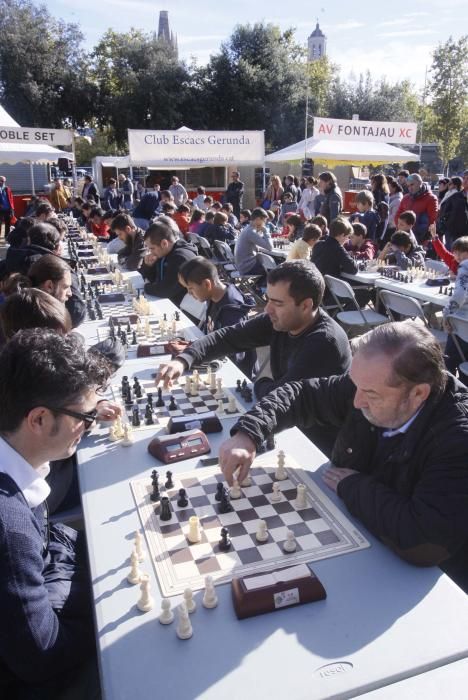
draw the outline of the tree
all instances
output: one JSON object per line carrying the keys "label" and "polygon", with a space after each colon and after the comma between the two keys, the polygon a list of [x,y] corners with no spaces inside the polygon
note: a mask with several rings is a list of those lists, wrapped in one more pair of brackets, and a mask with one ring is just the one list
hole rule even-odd
{"label": "tree", "polygon": [[165,42],[159,40],[154,36],[132,29],[126,33],[118,33],[110,30],[104,35],[94,51],[92,73],[99,91],[99,99],[96,109],[100,125],[110,127],[118,144],[123,145],[127,138],[127,128],[137,128],[168,129],[180,127],[184,118],[180,108],[186,96],[189,75],[184,65],[179,62],[175,51]]}
{"label": "tree", "polygon": [[228,41],[222,45],[220,53],[212,57],[205,71],[204,78],[207,111],[211,128],[265,130],[266,144],[273,150],[303,138],[307,77],[303,56],[303,49],[295,43],[293,30],[282,31],[272,24],[257,23],[253,25],[237,26]]}
{"label": "tree", "polygon": [[95,132],[92,137],[85,136],[75,138],[75,143],[76,161],[77,165],[89,165],[95,156],[119,156],[128,154],[128,149],[119,147],[113,139],[109,130],[100,130]]}
{"label": "tree", "polygon": [[49,127],[74,126],[81,124],[90,117],[94,91],[87,74],[87,58],[81,47],[83,37],[77,25],[64,23],[51,17],[45,6],[36,7],[30,0],[2,0],[0,7],[0,85],[0,99],[6,110],[22,125]]}
{"label": "tree", "polygon": [[468,36],[463,36],[457,42],[450,37],[445,44],[440,44],[433,53],[433,60],[431,68],[430,95],[434,121],[434,135],[440,145],[444,165],[455,156],[461,140],[462,130],[466,123],[466,116],[468,104],[468,84],[466,78],[468,71]]}

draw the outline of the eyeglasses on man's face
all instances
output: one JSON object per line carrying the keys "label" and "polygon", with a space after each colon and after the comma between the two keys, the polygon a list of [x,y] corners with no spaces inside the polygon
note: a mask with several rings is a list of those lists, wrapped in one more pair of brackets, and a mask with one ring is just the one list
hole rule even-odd
{"label": "eyeglasses on man's face", "polygon": [[85,413],[74,411],[70,409],[64,408],[59,408],[48,406],[43,406],[53,413],[66,415],[77,419],[83,422],[85,430],[90,429],[96,419],[98,411],[95,409],[92,411]]}

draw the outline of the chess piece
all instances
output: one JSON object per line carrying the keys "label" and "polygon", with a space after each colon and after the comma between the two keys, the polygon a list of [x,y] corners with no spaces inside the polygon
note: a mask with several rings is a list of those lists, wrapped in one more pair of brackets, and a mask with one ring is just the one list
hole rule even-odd
{"label": "chess piece", "polygon": [[121,444],[126,447],[129,446],[133,445],[134,440],[133,439],[133,434],[131,426],[128,423],[124,425],[124,434],[123,439]]}
{"label": "chess piece", "polygon": [[184,596],[184,602],[186,606],[187,610],[189,614],[193,613],[196,609],[196,603],[193,597],[193,593],[191,589],[189,587],[184,590],[183,598]]}
{"label": "chess piece", "polygon": [[228,493],[227,493],[226,489],[223,489],[220,502],[218,509],[219,514],[225,514],[233,511],[233,508],[230,502],[230,498]]}
{"label": "chess piece", "polygon": [[132,345],[136,345],[138,343],[136,335],[136,331],[134,330],[132,334],[132,338],[131,343]]}
{"label": "chess piece", "polygon": [[212,609],[218,605],[218,600],[215,589],[212,576],[205,576],[205,589],[202,601],[203,606],[208,609]]}
{"label": "chess piece", "polygon": [[222,526],[221,531],[221,538],[219,541],[219,549],[224,552],[229,551],[232,545],[231,541],[229,538],[229,532],[228,528]]}
{"label": "chess piece", "polygon": [[228,399],[228,405],[226,411],[227,413],[232,414],[237,412],[237,406],[235,398],[232,394],[229,394]]}
{"label": "chess piece", "polygon": [[257,541],[262,543],[267,541],[269,536],[268,535],[267,525],[265,520],[259,520],[257,528],[256,537]]}
{"label": "chess piece", "polygon": [[131,584],[134,585],[139,584],[142,573],[139,568],[138,563],[138,556],[134,548],[131,555],[131,568],[129,573],[127,577],[127,581]]}
{"label": "chess piece", "polygon": [[306,491],[306,487],[302,484],[298,484],[297,488],[296,503],[296,507],[297,509],[301,508],[305,508],[307,506]]}
{"label": "chess piece", "polygon": [[285,455],[284,451],[280,450],[278,454],[277,461],[277,468],[275,472],[275,480],[281,481],[287,479],[287,474],[285,468]]}
{"label": "chess piece", "polygon": [[191,391],[191,380],[189,375],[186,375],[185,378],[185,385],[184,390],[187,395],[190,395]]}
{"label": "chess piece", "polygon": [[198,381],[195,376],[196,375],[192,375],[190,382],[190,396],[197,396],[198,394]]}
{"label": "chess piece", "polygon": [[152,425],[154,424],[152,407],[150,403],[148,402],[145,408],[145,425]]}
{"label": "chess piece", "polygon": [[178,408],[177,404],[175,401],[174,397],[171,394],[170,402],[168,408],[169,411],[176,411]]}
{"label": "chess piece", "polygon": [[145,558],[145,553],[142,547],[142,545],[143,539],[141,534],[138,529],[135,533],[134,547],[138,558],[138,562],[141,563]]}
{"label": "chess piece", "polygon": [[156,403],[156,407],[161,408],[159,407],[164,407],[165,405],[164,401],[162,397],[162,389],[161,387],[157,389],[158,393],[158,397]]}
{"label": "chess piece", "polygon": [[188,612],[185,603],[181,603],[178,607],[178,621],[176,631],[177,636],[181,639],[184,640],[191,638],[193,634],[193,631]]}
{"label": "chess piece", "polygon": [[150,593],[150,579],[148,574],[142,574],[140,580],[140,584],[141,596],[137,603],[137,608],[143,612],[147,612],[151,610],[154,606],[154,600]]}
{"label": "chess piece", "polygon": [[109,428],[109,432],[108,436],[110,441],[116,441],[120,439],[117,435],[116,433],[116,429],[115,422],[116,424],[115,420],[110,426]]}
{"label": "chess piece", "polygon": [[240,482],[240,486],[244,488],[250,487],[252,484],[252,478],[248,475]]}
{"label": "chess piece", "polygon": [[151,337],[152,333],[151,325],[149,319],[147,319],[145,325],[145,335],[149,338]]}
{"label": "chess piece", "polygon": [[199,518],[196,516],[191,516],[189,519],[189,531],[187,537],[190,543],[194,544],[200,542],[201,536],[199,525]]}
{"label": "chess piece", "polygon": [[212,391],[216,391],[217,385],[217,379],[216,372],[212,372],[210,382],[210,390]]}
{"label": "chess piece", "polygon": [[281,494],[279,484],[275,481],[272,486],[272,493],[270,497],[270,502],[275,503],[281,501]]}
{"label": "chess piece", "polygon": [[169,499],[166,495],[161,498],[160,509],[160,521],[168,521],[172,519],[172,513]]}
{"label": "chess piece", "polygon": [[242,389],[241,385],[241,381],[239,378],[236,383],[237,385],[235,391],[238,393],[240,393]]}
{"label": "chess piece", "polygon": [[217,400],[225,398],[224,397],[224,392],[222,388],[222,378],[217,378],[216,383],[217,389],[215,395],[214,393],[214,398]]}
{"label": "chess piece", "polygon": [[215,500],[219,502],[221,501],[223,492],[225,488],[222,482],[218,482],[217,484],[215,496]]}
{"label": "chess piece", "polygon": [[286,532],[286,539],[284,543],[283,544],[283,550],[287,553],[291,553],[295,551],[297,547],[295,539],[294,532],[293,531],[288,529]]}
{"label": "chess piece", "polygon": [[124,430],[121,416],[118,416],[114,423],[116,437],[119,439],[123,437],[124,437]]}
{"label": "chess piece", "polygon": [[174,615],[171,610],[171,602],[169,598],[163,598],[161,602],[161,612],[159,616],[159,622],[164,625],[167,625],[172,623],[174,619]]}
{"label": "chess piece", "polygon": [[242,494],[241,490],[239,486],[239,482],[235,478],[233,481],[233,486],[231,487],[229,492],[231,499],[237,499],[241,498]]}
{"label": "chess piece", "polygon": [[172,478],[172,472],[167,470],[166,475],[165,489],[170,489],[174,487],[174,486]]}
{"label": "chess piece", "polygon": [[222,399],[219,399],[217,403],[218,403],[217,413],[221,415],[223,415],[225,412],[224,407],[224,403]]}
{"label": "chess piece", "polygon": [[186,496],[186,490],[182,488],[180,489],[179,490],[179,497],[177,501],[178,506],[183,508],[187,507],[188,503],[188,500]]}

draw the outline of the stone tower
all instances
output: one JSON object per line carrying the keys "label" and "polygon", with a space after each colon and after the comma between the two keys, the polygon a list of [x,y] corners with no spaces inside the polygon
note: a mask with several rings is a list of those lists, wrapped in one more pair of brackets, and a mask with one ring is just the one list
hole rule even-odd
{"label": "stone tower", "polygon": [[177,52],[178,51],[177,38],[175,34],[170,30],[169,23],[168,11],[167,10],[163,11],[160,11],[159,16],[158,33],[157,35],[159,40],[167,43],[171,45],[173,49]]}
{"label": "stone tower", "polygon": [[308,39],[308,60],[309,62],[317,60],[321,58],[326,55],[326,37],[320,28],[317,20],[316,26],[314,30],[311,34]]}

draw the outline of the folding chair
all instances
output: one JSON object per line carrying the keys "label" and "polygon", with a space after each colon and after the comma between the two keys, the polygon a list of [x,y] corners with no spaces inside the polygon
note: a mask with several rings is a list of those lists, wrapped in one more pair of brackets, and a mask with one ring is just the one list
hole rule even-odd
{"label": "folding chair", "polygon": [[265,301],[256,289],[256,284],[262,275],[249,275],[251,274],[242,275],[238,270],[235,264],[234,254],[228,244],[222,241],[213,241],[213,248],[216,254],[221,260],[221,266],[225,273],[228,281],[234,282],[241,292],[253,296],[257,306],[261,308],[265,306]]}
{"label": "folding chair", "polygon": [[422,307],[418,300],[409,296],[386,290],[381,290],[380,294],[380,298],[389,316],[392,321],[399,320],[394,317],[395,313],[406,318],[419,319],[432,334],[440,345],[444,348],[447,341],[447,333],[441,330],[431,327],[425,315]]}
{"label": "folding chair", "polygon": [[455,346],[462,360],[462,362],[457,369],[466,376],[468,376],[468,362],[462,350],[458,341],[457,336],[468,343],[468,318],[464,318],[454,315],[450,315],[446,318],[452,328],[451,335]]}
{"label": "folding chair", "polygon": [[213,259],[213,252],[210,245],[209,241],[205,238],[194,233],[189,234],[189,241],[195,244],[200,255],[208,259]]}
{"label": "folding chair", "polygon": [[[362,327],[370,331],[373,327],[380,325],[389,321],[388,317],[369,309],[361,309],[356,300],[354,292],[350,284],[338,278],[328,275],[324,275],[325,282],[336,303],[340,310],[335,316],[336,320],[352,329]],[[355,310],[345,310],[340,299],[349,299],[355,308]]]}

